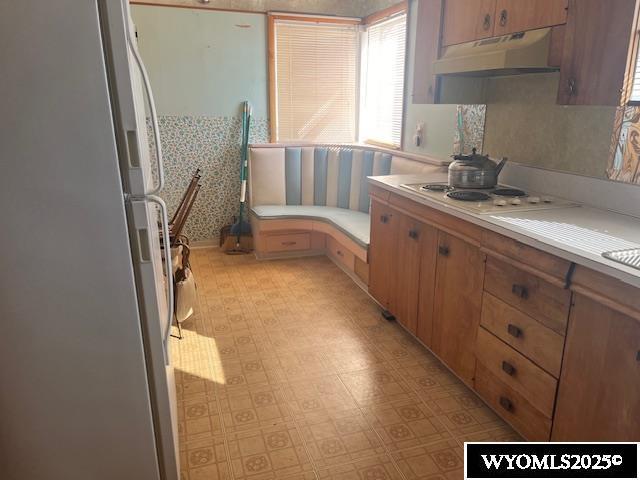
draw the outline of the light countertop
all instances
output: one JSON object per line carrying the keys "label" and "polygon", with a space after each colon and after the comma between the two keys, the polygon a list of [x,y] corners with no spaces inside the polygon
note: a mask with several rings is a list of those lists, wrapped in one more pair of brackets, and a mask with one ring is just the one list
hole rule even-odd
{"label": "light countertop", "polygon": [[490,214],[478,214],[435,201],[399,186],[406,183],[434,183],[447,181],[447,173],[435,172],[430,174],[410,175],[396,175],[369,177],[370,183],[379,187],[451,215],[512,238],[530,246],[619,279],[624,282],[640,288],[640,271],[602,257],[602,252],[634,248],[640,248],[640,219],[608,211],[586,206]]}

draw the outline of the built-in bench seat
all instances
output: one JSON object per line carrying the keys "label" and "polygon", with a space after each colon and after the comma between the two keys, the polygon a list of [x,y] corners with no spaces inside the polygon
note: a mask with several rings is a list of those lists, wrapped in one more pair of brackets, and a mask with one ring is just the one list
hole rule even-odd
{"label": "built-in bench seat", "polygon": [[357,211],[341,208],[318,206],[312,206],[286,205],[282,206],[270,205],[252,207],[253,214],[260,220],[289,219],[304,220],[308,220],[326,223],[337,229],[348,237],[364,249],[368,249],[370,233],[370,214]]}
{"label": "built-in bench seat", "polygon": [[249,165],[249,201],[256,254],[261,258],[318,254],[327,254],[347,270],[355,274],[366,283],[368,274],[367,255],[370,231],[368,176],[430,172],[443,169],[441,162],[428,163],[417,160],[415,156],[360,146],[306,145],[267,145],[251,145]]}

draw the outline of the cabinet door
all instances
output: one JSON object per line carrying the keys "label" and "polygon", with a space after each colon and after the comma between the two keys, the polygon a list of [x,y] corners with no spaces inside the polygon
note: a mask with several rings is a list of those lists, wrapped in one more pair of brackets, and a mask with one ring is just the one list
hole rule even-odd
{"label": "cabinet door", "polygon": [[495,11],[496,7],[496,0],[446,0],[444,8],[443,37],[442,46],[473,41],[477,39],[486,38],[493,36]]}
{"label": "cabinet door", "polygon": [[568,0],[528,0],[523,2],[522,0],[497,0],[495,17],[496,16],[494,31],[494,36],[535,29],[567,23],[567,14]]}
{"label": "cabinet door", "polygon": [[434,307],[433,339],[432,340],[433,350],[459,377],[469,385],[473,382],[476,360],[474,351],[481,313],[481,303],[485,262],[484,256],[477,247],[447,233],[440,231],[438,235],[438,253]]}
{"label": "cabinet door", "polygon": [[431,258],[435,257],[437,234],[436,229],[405,215],[400,215],[398,223],[398,260],[395,266],[396,270],[395,293],[391,302],[396,320],[414,335],[418,335],[418,325],[419,301],[423,278],[430,285],[433,291],[434,283],[435,262],[433,267],[424,269],[424,265],[422,261],[423,254]]}
{"label": "cabinet door", "polygon": [[370,242],[368,254],[370,267],[368,291],[383,307],[391,311],[391,297],[393,286],[396,259],[397,245],[397,228],[398,214],[388,206],[372,198],[371,205],[371,219]]}
{"label": "cabinet door", "polygon": [[442,22],[442,4],[444,0],[420,0],[417,4],[417,11],[414,56],[413,83],[412,88],[412,103],[417,104],[426,104],[437,103],[439,86],[439,79],[433,72],[433,62],[439,58]]}
{"label": "cabinet door", "polygon": [[631,45],[636,23],[636,0],[569,0],[569,8],[564,38],[557,103],[567,105],[605,105],[618,106],[625,99],[625,95],[633,76],[626,76],[627,70],[631,63]]}
{"label": "cabinet door", "polygon": [[436,282],[436,271],[438,255],[438,231],[435,227],[424,225],[421,235],[421,246],[419,296],[418,310],[417,329],[416,335],[427,347],[432,348],[433,323],[434,313],[434,305]]}
{"label": "cabinet door", "polygon": [[615,311],[584,296],[576,294],[570,316],[552,436],[552,441],[640,441],[640,322]]}

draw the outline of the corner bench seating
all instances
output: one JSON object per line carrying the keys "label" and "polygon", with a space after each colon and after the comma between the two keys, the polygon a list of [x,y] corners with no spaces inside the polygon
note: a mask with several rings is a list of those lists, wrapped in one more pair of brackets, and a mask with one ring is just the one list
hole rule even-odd
{"label": "corner bench seating", "polygon": [[266,258],[326,254],[340,266],[366,284],[368,280],[368,250],[370,229],[368,176],[396,174],[417,174],[442,170],[442,162],[427,163],[413,155],[356,145],[290,145],[266,144],[250,146],[249,169],[249,190],[250,218],[253,230],[255,250],[258,258]]}

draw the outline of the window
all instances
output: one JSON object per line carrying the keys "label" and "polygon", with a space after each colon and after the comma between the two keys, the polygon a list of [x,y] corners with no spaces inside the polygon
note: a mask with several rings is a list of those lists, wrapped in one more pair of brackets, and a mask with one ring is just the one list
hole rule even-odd
{"label": "window", "polygon": [[360,119],[360,141],[375,143],[396,147],[401,146],[404,80],[406,30],[406,14],[402,14],[372,25],[367,28],[363,43],[361,100]]}
{"label": "window", "polygon": [[270,16],[270,38],[271,60],[270,64],[272,140],[279,142],[304,140],[312,142],[347,143],[356,141],[357,91],[359,44],[358,20],[340,19],[325,22],[321,19],[290,16]]}

